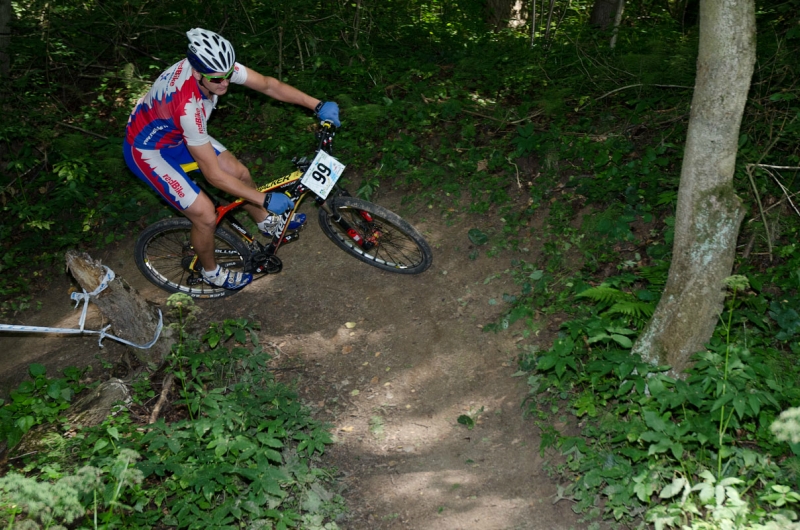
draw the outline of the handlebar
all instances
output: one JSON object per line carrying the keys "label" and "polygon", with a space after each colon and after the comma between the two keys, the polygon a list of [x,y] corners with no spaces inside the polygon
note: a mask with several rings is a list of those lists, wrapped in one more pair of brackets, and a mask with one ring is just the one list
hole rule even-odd
{"label": "handlebar", "polygon": [[336,131],[335,125],[330,121],[322,121],[315,134],[318,141],[317,151],[322,149],[329,154],[332,154],[332,141]]}
{"label": "handlebar", "polygon": [[[337,129],[331,121],[322,121],[315,132],[315,136],[318,142],[318,143],[315,153],[322,149],[327,153],[332,155],[332,140],[335,135]],[[310,162],[305,156],[300,158],[294,157],[291,161],[302,171],[306,171]]]}

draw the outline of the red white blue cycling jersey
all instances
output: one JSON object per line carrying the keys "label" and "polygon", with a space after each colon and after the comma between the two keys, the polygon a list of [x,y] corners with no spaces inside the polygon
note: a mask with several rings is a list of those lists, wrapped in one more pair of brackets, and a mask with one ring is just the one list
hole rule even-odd
{"label": "red white blue cycling jersey", "polygon": [[[226,148],[207,133],[207,121],[218,99],[215,94],[210,100],[201,91],[198,83],[192,74],[192,68],[185,58],[162,73],[145,96],[138,101],[128,121],[123,151],[127,165],[141,179],[150,185],[174,207],[182,211],[193,203],[200,191],[192,179],[187,176],[180,165],[194,161],[185,146],[199,146],[210,142],[218,154]],[[230,82],[236,84],[244,84],[247,78],[246,68],[236,62]]]}
{"label": "red white blue cycling jersey", "polygon": [[[217,101],[216,94],[210,100],[202,94],[198,82],[194,79],[189,61],[184,59],[162,73],[145,96],[139,100],[129,119],[126,134],[126,141],[134,147],[141,149],[161,149],[178,145],[184,142],[188,145],[195,146],[203,145],[211,140],[206,127],[207,121]],[[240,63],[235,63],[230,82],[236,84],[244,84],[247,78],[246,70]]]}

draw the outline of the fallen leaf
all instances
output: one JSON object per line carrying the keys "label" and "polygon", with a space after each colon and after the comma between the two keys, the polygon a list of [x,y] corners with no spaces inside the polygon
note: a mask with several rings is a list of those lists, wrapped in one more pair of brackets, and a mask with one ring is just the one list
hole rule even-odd
{"label": "fallen leaf", "polygon": [[353,346],[349,345],[347,345],[342,348],[342,354],[346,355],[352,352],[353,350]]}
{"label": "fallen leaf", "polygon": [[379,382],[379,378],[376,376],[375,376],[371,379],[370,384],[373,385],[377,385]]}
{"label": "fallen leaf", "polygon": [[345,326],[347,329],[351,329],[355,328],[357,324],[354,322],[347,322],[345,325]]}
{"label": "fallen leaf", "polygon": [[480,246],[488,243],[489,236],[477,228],[473,228],[468,231],[468,238],[474,245]]}
{"label": "fallen leaf", "polygon": [[360,391],[356,389],[355,389],[349,394],[352,396],[356,396],[360,394]]}
{"label": "fallen leaf", "polygon": [[467,426],[467,428],[471,430],[474,427],[475,423],[473,419],[467,415],[461,415],[457,418],[457,422],[460,424]]}
{"label": "fallen leaf", "polygon": [[488,164],[487,160],[481,160],[477,162],[477,171],[486,171],[488,167]]}
{"label": "fallen leaf", "polygon": [[341,431],[346,432],[351,432],[355,429],[354,428],[353,426],[347,426],[340,428]]}

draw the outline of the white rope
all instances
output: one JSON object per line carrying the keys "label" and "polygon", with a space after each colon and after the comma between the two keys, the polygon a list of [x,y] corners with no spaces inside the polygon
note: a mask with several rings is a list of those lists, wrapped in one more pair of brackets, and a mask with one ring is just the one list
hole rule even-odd
{"label": "white rope", "polygon": [[98,346],[103,348],[102,342],[105,337],[138,349],[149,349],[157,342],[163,327],[163,315],[159,309],[159,320],[153,340],[144,345],[139,345],[113,335],[106,332],[111,326],[107,326],[99,330],[84,330],[85,320],[90,299],[100,294],[110,283],[115,277],[114,272],[106,266],[102,266],[107,271],[99,286],[92,293],[86,293],[85,289],[82,293],[74,292],[69,296],[76,302],[76,309],[82,300],[84,303],[79,322],[79,329],[69,328],[59,328],[32,326],[0,324],[0,331],[19,332],[74,334],[95,334],[99,335]]}

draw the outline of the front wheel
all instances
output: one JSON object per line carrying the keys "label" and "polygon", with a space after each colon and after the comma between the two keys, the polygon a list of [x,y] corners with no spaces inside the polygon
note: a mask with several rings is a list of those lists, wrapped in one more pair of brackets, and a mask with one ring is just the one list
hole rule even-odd
{"label": "front wheel", "polygon": [[324,233],[340,248],[349,254],[368,264],[384,270],[404,274],[418,274],[428,269],[432,263],[432,252],[430,246],[414,227],[394,213],[380,206],[354,197],[340,196],[329,200],[331,214],[321,207],[319,211],[319,222]]}
{"label": "front wheel", "polygon": [[[238,291],[210,285],[203,281],[199,263],[194,259],[196,254],[190,242],[191,221],[184,218],[172,218],[156,222],[145,229],[137,239],[134,252],[135,263],[140,271],[150,282],[171,293],[183,293],[195,298],[220,298],[234,294]],[[249,251],[243,240],[223,227],[218,227],[215,234],[215,257],[218,264],[233,271],[242,271],[246,264]]]}

